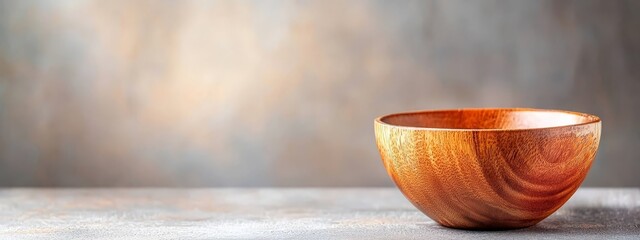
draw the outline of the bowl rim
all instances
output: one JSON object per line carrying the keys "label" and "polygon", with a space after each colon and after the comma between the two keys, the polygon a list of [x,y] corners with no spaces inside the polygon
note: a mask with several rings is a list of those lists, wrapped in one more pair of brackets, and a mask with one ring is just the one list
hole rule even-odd
{"label": "bowl rim", "polygon": [[[518,131],[540,130],[549,129],[554,129],[580,126],[598,123],[602,122],[599,116],[590,114],[579,112],[565,110],[532,108],[453,108],[449,109],[439,109],[421,110],[400,112],[388,114],[378,117],[374,121],[374,123],[391,127],[396,128],[415,130],[442,131],[453,131],[476,132],[487,131],[494,132],[505,131],[503,132]],[[450,112],[455,111],[488,111],[502,111],[506,110],[511,111],[522,111],[545,112],[558,112],[585,117],[590,119],[592,119],[586,122],[573,124],[544,127],[522,128],[502,129],[504,128],[445,128],[423,127],[410,126],[396,125],[385,122],[382,119],[395,116],[425,113]]]}

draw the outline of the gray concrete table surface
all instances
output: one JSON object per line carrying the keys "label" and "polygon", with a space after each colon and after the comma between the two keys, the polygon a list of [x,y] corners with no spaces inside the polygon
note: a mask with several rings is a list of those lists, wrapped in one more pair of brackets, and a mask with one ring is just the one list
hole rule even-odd
{"label": "gray concrete table surface", "polygon": [[557,212],[535,226],[523,229],[504,231],[473,231],[450,229],[440,226],[417,210],[395,188],[319,188],[195,189],[46,189],[15,188],[0,190],[0,239],[229,239],[494,239],[498,238],[601,239],[605,238],[640,239],[640,189],[582,188]]}

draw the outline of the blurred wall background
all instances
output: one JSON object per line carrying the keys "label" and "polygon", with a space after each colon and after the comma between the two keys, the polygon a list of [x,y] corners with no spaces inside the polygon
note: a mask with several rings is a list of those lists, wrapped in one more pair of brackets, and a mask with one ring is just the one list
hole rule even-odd
{"label": "blurred wall background", "polygon": [[372,122],[375,117],[386,113],[420,109],[474,107],[531,107],[564,109],[598,114],[603,120],[603,137],[598,157],[585,183],[589,186],[640,186],[640,1],[493,1],[181,1],[50,1],[0,1],[0,186],[391,186],[375,147]]}

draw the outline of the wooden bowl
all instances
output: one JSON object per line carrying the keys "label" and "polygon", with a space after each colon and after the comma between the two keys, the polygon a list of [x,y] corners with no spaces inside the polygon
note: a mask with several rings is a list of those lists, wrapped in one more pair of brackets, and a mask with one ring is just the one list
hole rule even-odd
{"label": "wooden bowl", "polygon": [[444,226],[465,229],[508,229],[532,226],[547,217],[563,205],[577,189],[587,174],[596,154],[600,138],[601,122],[597,116],[567,111],[516,108],[512,109],[471,109],[410,112],[387,115],[375,120],[375,135],[378,148],[388,173],[401,191],[411,203],[432,219]]}

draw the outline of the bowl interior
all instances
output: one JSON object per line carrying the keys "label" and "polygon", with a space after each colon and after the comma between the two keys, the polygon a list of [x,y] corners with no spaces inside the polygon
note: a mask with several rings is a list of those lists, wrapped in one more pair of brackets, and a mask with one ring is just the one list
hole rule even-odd
{"label": "bowl interior", "polygon": [[533,129],[577,125],[600,121],[598,117],[591,115],[566,111],[552,110],[528,109],[462,109],[460,110],[442,110],[401,113],[388,115],[380,118],[379,121],[390,125],[421,128],[450,129]]}

